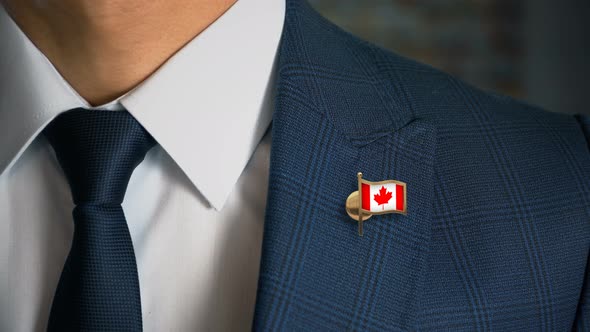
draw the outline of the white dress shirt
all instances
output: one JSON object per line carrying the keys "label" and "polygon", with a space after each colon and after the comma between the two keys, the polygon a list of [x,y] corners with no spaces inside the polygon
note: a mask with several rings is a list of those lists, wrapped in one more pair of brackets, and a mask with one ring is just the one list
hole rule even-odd
{"label": "white dress shirt", "polygon": [[[240,0],[216,21],[168,60],[156,73],[130,92],[112,102],[95,108],[110,112],[125,108],[148,130],[158,143],[132,174],[123,204],[134,245],[138,268],[145,331],[250,331],[255,302],[268,179],[270,136],[268,130],[272,115],[275,59],[283,26],[285,7],[284,0]],[[51,147],[41,133],[45,126],[60,113],[76,107],[91,107],[68,84],[40,51],[28,40],[0,5],[0,331],[45,331],[53,296],[71,243],[73,231],[72,200],[69,187]]]}

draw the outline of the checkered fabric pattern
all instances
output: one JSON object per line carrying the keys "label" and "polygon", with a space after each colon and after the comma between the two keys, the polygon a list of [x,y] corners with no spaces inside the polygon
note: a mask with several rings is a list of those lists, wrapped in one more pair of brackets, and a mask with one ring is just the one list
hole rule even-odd
{"label": "checkered fabric pattern", "polygon": [[[514,99],[485,92],[430,67],[389,52],[349,35],[320,16],[303,0],[289,0],[278,65],[277,105],[273,120],[269,191],[258,293],[253,329],[259,331],[548,331],[589,330],[588,256],[590,245],[590,155],[586,138],[589,128],[587,118],[547,112]],[[392,179],[407,182],[407,215],[391,214],[374,216],[365,223],[364,238],[357,235],[357,224],[346,215],[344,204],[348,195],[357,189],[356,173],[371,181]]]}
{"label": "checkered fabric pattern", "polygon": [[55,151],[58,160],[70,185],[75,206],[73,213],[75,227],[72,246],[61,275],[50,313],[48,331],[142,331],[142,318],[139,283],[132,241],[121,205],[132,172],[155,142],[143,127],[126,111],[119,112],[76,109],[61,114],[51,122],[44,132]]}

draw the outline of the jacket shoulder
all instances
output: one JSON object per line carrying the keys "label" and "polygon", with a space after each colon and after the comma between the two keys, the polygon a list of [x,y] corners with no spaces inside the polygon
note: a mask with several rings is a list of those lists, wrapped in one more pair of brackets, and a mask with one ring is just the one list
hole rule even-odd
{"label": "jacket shoulder", "polygon": [[289,24],[284,37],[281,58],[282,77],[292,86],[300,87],[302,95],[310,96],[307,101],[315,108],[326,114],[344,136],[354,139],[363,135],[374,137],[379,134],[398,130],[416,119],[432,120],[437,126],[475,126],[485,118],[486,123],[525,123],[529,126],[535,126],[539,122],[555,125],[566,124],[579,126],[573,116],[549,112],[541,108],[507,96],[480,89],[439,69],[377,46],[342,29],[307,6],[302,6],[297,22]]}
{"label": "jacket shoulder", "polygon": [[497,122],[525,122],[529,121],[568,122],[576,121],[572,115],[552,112],[517,98],[493,91],[485,90],[434,67],[381,48],[368,42],[361,42],[366,51],[373,54],[375,70],[388,79],[395,88],[403,91],[403,95],[407,96],[407,104],[412,110],[414,116],[420,118],[432,118],[443,122],[455,122],[460,119],[464,121],[476,118],[478,114],[487,117],[488,121]]}

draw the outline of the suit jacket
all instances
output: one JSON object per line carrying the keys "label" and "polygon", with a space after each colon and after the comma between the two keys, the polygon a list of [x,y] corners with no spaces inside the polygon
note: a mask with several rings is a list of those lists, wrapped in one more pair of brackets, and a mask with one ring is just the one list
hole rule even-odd
{"label": "suit jacket", "polygon": [[[288,0],[278,67],[277,104],[273,120],[270,179],[259,284],[253,329],[263,331],[333,331],[352,330],[367,331],[450,330],[454,331],[527,330],[551,331],[588,330],[590,325],[588,261],[590,242],[590,154],[585,136],[590,130],[590,121],[585,118],[547,112],[511,98],[484,92],[433,68],[396,55],[349,35],[319,15],[302,0]],[[396,179],[407,183],[407,215],[393,214],[375,216],[366,222],[363,237],[357,235],[357,225],[345,212],[346,197],[358,188],[356,175],[360,170],[368,180]]]}

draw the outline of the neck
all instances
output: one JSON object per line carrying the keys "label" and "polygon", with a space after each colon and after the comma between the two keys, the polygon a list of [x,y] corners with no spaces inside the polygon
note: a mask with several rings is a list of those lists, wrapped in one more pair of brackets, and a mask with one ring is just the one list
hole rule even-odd
{"label": "neck", "polygon": [[206,28],[234,4],[238,0],[170,0],[162,1],[124,0],[0,0],[19,27],[52,63],[73,88],[92,105],[99,105],[115,99],[133,88],[149,76],[172,55]]}

